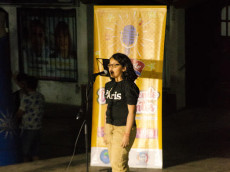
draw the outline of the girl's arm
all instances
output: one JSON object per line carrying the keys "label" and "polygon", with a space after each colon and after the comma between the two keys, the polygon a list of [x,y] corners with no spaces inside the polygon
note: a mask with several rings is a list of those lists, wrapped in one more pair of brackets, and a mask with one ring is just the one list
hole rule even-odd
{"label": "girl's arm", "polygon": [[125,133],[123,137],[121,146],[124,148],[125,147],[129,145],[129,139],[130,133],[134,123],[136,112],[136,105],[128,105],[128,114],[127,118],[126,127]]}
{"label": "girl's arm", "polygon": [[18,118],[21,118],[25,113],[25,111],[24,111],[20,109],[19,109],[16,114],[17,119]]}

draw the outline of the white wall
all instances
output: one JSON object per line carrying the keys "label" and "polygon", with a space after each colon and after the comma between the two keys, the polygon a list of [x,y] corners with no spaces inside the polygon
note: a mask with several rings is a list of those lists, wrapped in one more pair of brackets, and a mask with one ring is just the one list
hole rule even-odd
{"label": "white wall", "polygon": [[[78,82],[76,83],[65,82],[51,81],[39,81],[39,85],[38,90],[45,96],[46,102],[51,103],[56,103],[74,105],[81,105],[81,95],[80,86],[83,84],[87,84],[88,80],[88,64],[87,31],[87,10],[86,5],[80,3],[80,7],[76,8],[77,12],[77,41],[78,45],[77,49],[78,61]],[[0,6],[8,12],[9,16],[9,26],[10,38],[11,60],[11,67],[12,73],[17,73],[19,70],[18,44],[18,40],[16,6]],[[18,89],[14,82],[13,82],[12,86],[14,91]]]}

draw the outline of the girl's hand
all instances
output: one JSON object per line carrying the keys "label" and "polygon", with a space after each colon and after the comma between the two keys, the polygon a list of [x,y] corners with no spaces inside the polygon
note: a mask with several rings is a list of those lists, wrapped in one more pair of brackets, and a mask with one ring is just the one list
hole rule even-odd
{"label": "girl's hand", "polygon": [[104,144],[107,145],[108,144],[106,135],[104,135],[103,140]]}
{"label": "girl's hand", "polygon": [[123,137],[121,145],[121,147],[125,148],[125,147],[129,145],[129,134],[125,134]]}

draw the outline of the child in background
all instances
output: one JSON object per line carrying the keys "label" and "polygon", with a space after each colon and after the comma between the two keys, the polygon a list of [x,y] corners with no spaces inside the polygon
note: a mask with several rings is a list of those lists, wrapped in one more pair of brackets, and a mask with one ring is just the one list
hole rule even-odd
{"label": "child in background", "polygon": [[26,162],[30,160],[37,160],[39,159],[38,152],[39,154],[40,135],[42,124],[42,119],[44,111],[44,96],[35,89],[37,89],[38,81],[35,77],[29,76],[26,81],[25,86],[25,94],[23,94],[20,104],[19,111],[18,109],[17,116],[18,118],[22,118],[20,126],[21,130],[21,138],[22,150],[24,162]]}
{"label": "child in background", "polygon": [[[19,108],[20,104],[22,98],[25,93],[25,89],[26,83],[28,77],[29,76],[23,73],[19,73],[19,74],[13,76],[13,78],[20,89],[14,92],[13,93],[13,114],[15,115],[17,112]],[[17,127],[20,123],[21,119],[17,118],[16,121],[16,122]]]}

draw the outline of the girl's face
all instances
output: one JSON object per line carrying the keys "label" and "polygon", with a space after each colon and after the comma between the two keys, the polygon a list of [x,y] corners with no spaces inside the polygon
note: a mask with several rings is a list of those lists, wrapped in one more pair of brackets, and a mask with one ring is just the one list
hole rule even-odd
{"label": "girl's face", "polygon": [[62,34],[61,32],[57,38],[56,37],[57,44],[60,50],[60,51],[64,51],[69,49],[69,37],[68,33],[64,32],[62,32]]}
{"label": "girl's face", "polygon": [[33,47],[35,50],[36,51],[41,51],[43,45],[45,41],[45,34],[43,28],[38,26],[35,26],[31,28],[31,34],[32,34],[30,38],[31,39],[31,43]]}
{"label": "girl's face", "polygon": [[113,58],[110,58],[110,63],[108,65],[109,70],[111,78],[114,78],[116,82],[123,80],[122,76],[123,72],[127,71],[126,70],[126,67],[122,67],[122,66],[118,61]]}

